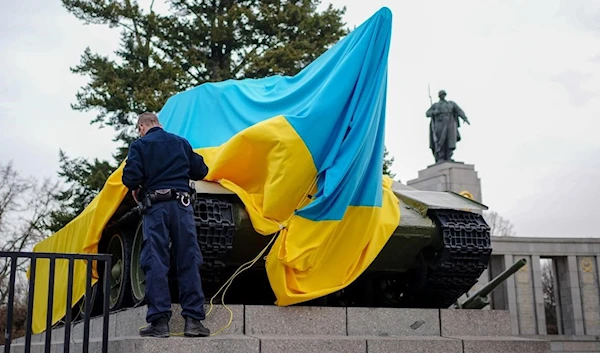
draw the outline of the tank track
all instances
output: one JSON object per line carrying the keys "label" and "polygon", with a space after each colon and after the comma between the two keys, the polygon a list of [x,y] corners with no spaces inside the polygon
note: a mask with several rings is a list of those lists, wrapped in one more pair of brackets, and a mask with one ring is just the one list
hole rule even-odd
{"label": "tank track", "polygon": [[233,247],[233,239],[235,228],[232,203],[224,200],[207,198],[198,196],[193,203],[194,216],[198,240],[203,258],[203,263],[200,269],[203,282],[207,284],[214,284],[219,282],[221,278],[221,272],[224,268],[227,255]]}
{"label": "tank track", "polygon": [[430,215],[439,228],[443,243],[441,248],[437,252],[433,266],[426,268],[424,285],[413,294],[412,298],[417,306],[428,308],[448,308],[460,297],[471,289],[487,266],[492,251],[491,244],[490,229],[480,214],[451,210],[433,210]]}

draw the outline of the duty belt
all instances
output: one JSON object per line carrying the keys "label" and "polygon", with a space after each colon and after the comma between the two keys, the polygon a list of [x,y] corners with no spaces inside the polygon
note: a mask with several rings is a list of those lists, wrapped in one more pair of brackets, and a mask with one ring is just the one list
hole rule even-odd
{"label": "duty belt", "polygon": [[156,202],[173,200],[177,200],[181,202],[183,206],[188,206],[190,203],[190,194],[186,192],[182,192],[175,189],[160,189],[154,191],[148,192],[147,195],[151,202]]}
{"label": "duty belt", "polygon": [[139,209],[140,213],[143,213],[155,203],[173,200],[179,201],[185,208],[190,204],[192,196],[187,192],[182,192],[175,189],[160,189],[152,191],[146,193],[142,201],[139,202]]}

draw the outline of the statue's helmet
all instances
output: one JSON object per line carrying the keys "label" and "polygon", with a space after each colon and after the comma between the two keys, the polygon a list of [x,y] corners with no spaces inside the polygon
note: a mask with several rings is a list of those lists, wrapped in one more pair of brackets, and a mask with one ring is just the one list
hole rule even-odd
{"label": "statue's helmet", "polygon": [[446,94],[445,90],[440,90],[438,93],[438,97],[442,98],[446,96]]}

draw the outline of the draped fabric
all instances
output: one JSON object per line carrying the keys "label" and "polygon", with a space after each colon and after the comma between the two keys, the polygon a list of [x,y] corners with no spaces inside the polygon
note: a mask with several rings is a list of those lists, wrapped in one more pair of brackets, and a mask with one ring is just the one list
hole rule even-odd
{"label": "draped fabric", "polygon": [[[205,180],[218,183],[237,194],[247,209],[254,229],[261,235],[279,234],[267,256],[266,269],[270,284],[277,298],[276,304],[284,306],[304,302],[339,290],[351,283],[370,265],[400,222],[399,204],[391,189],[392,180],[382,175],[387,84],[387,67],[392,17],[389,9],[383,8],[296,75],[237,80],[203,84],[170,97],[158,114],[164,129],[188,139],[195,151],[204,157],[210,171]],[[105,186],[83,213],[54,235],[36,245],[34,251],[73,252],[95,253],[104,227],[127,193],[121,182],[123,163],[109,178]],[[37,272],[33,332],[44,331],[45,323],[48,269],[43,266]],[[66,281],[66,262],[57,266],[56,288],[53,316],[55,322],[65,315]],[[85,267],[82,263],[75,272],[74,302],[84,294]]]}

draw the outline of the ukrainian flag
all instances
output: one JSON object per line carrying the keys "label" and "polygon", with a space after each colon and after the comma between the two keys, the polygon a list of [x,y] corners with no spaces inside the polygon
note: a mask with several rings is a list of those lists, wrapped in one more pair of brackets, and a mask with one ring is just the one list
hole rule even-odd
{"label": "ukrainian flag", "polygon": [[[342,289],[356,279],[373,261],[400,222],[399,204],[391,189],[392,180],[382,175],[387,84],[387,68],[392,16],[389,8],[383,8],[295,76],[275,76],[258,79],[231,80],[204,84],[171,97],[158,114],[164,129],[188,139],[195,151],[203,156],[210,170],[205,180],[217,182],[237,194],[245,205],[255,230],[264,236],[279,233],[267,257],[266,265],[269,281],[277,299],[276,304],[284,306],[304,302]],[[128,191],[121,183],[122,164],[109,179],[105,187],[82,214],[58,233],[37,245],[35,251],[57,251],[96,252],[102,230]],[[36,311],[34,315],[34,332],[43,331],[45,315],[44,299],[36,287]],[[75,301],[84,294],[85,266],[76,270]],[[56,297],[54,310],[57,321],[64,314],[65,293]],[[87,235],[72,247],[64,241],[74,235],[77,229]],[[305,203],[307,192],[312,197]],[[43,267],[36,278],[45,273]]]}

